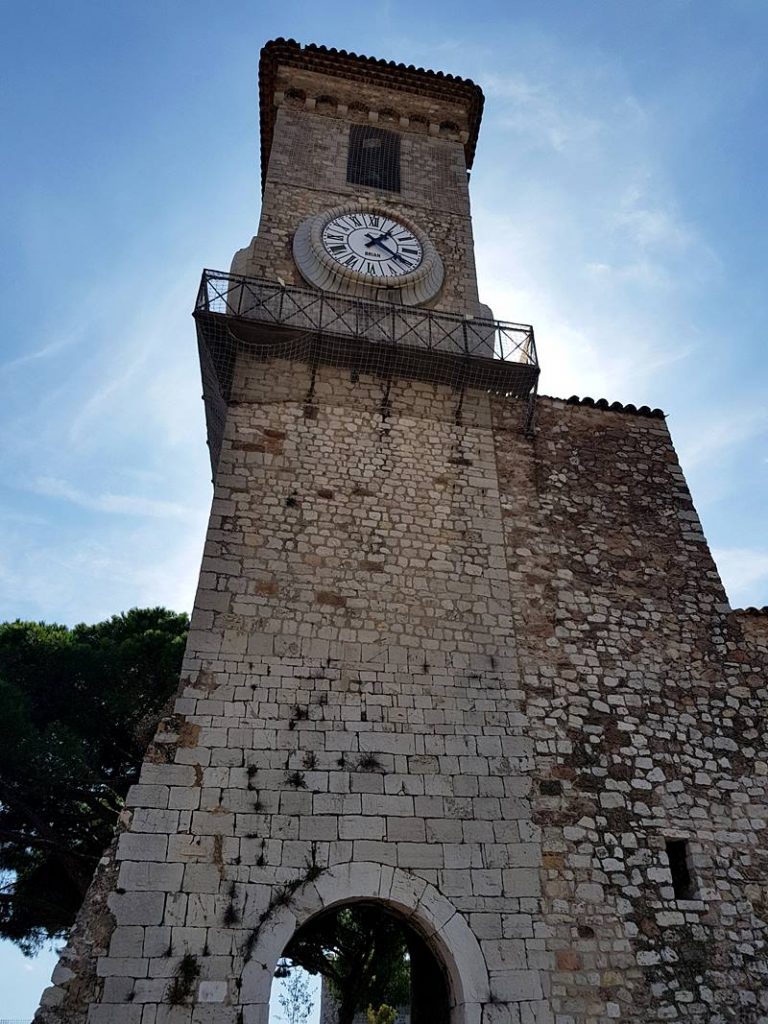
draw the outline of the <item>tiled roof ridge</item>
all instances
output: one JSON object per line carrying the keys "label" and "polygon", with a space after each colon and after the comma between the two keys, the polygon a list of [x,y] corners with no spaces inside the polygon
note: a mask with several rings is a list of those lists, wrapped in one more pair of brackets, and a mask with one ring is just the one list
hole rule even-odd
{"label": "tiled roof ridge", "polygon": [[566,399],[554,396],[541,395],[539,397],[561,402],[570,405],[577,405],[609,411],[658,419],[666,419],[666,414],[659,408],[652,409],[646,405],[638,407],[631,403],[611,402],[604,398],[595,400],[588,396],[582,397],[574,395]]}
{"label": "tiled roof ridge", "polygon": [[274,50],[285,51],[289,50],[300,54],[315,53],[368,64],[384,69],[402,71],[426,76],[460,85],[468,86],[482,94],[479,86],[471,79],[448,73],[424,68],[356,53],[339,48],[331,47],[313,43],[301,44],[291,38],[287,39],[280,37],[267,42],[262,49],[262,54]]}
{"label": "tiled roof ridge", "polygon": [[732,614],[751,615],[751,616],[758,615],[764,615],[768,616],[768,606],[757,607],[753,606],[742,608],[737,608],[732,610]]}
{"label": "tiled roof ridge", "polygon": [[[262,177],[265,178],[267,157],[271,146],[275,115],[272,96],[278,63],[302,66],[309,70],[321,70],[333,73],[334,64],[339,74],[353,75],[364,68],[372,75],[390,88],[399,88],[404,91],[423,92],[438,97],[460,96],[469,103],[469,137],[465,145],[466,162],[469,169],[472,165],[484,102],[483,90],[470,79],[446,73],[367,56],[344,50],[313,43],[302,45],[295,40],[279,37],[266,43],[261,51],[259,80],[261,121]],[[404,81],[399,85],[392,81],[392,71],[399,72]]]}

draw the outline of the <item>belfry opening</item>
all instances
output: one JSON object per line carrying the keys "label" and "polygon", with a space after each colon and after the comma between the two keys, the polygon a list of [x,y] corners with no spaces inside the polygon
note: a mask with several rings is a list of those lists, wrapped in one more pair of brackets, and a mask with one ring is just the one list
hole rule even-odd
{"label": "belfry opening", "polygon": [[[286,1005],[298,1005],[296,994],[302,987],[292,976],[300,972],[318,980],[312,986],[314,1010],[324,1024],[366,1024],[369,1014],[375,1024],[397,1020],[401,1024],[450,1024],[451,1000],[448,972],[440,956],[416,927],[404,914],[380,900],[356,900],[338,904],[315,915],[299,927],[285,947],[276,967],[270,1024],[286,1017]],[[293,1004],[284,993],[293,991]]]}

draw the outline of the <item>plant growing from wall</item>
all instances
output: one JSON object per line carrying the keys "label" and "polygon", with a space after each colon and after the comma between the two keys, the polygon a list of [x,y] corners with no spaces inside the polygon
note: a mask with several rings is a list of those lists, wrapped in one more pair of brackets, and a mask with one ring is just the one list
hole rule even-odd
{"label": "plant growing from wall", "polygon": [[171,983],[168,993],[168,1002],[173,1005],[180,1005],[186,1002],[192,993],[195,982],[200,974],[200,968],[194,955],[186,952],[181,959]]}
{"label": "plant growing from wall", "polygon": [[361,755],[357,764],[357,768],[359,771],[370,772],[382,771],[383,767],[377,756],[374,754],[369,752]]}
{"label": "plant growing from wall", "polygon": [[277,910],[281,907],[290,905],[296,892],[304,885],[316,880],[328,868],[322,868],[317,862],[317,843],[311,842],[310,853],[304,873],[292,879],[275,889],[268,905],[259,917],[257,926],[249,934],[243,947],[243,956],[247,963],[254,950],[262,928],[269,922]]}

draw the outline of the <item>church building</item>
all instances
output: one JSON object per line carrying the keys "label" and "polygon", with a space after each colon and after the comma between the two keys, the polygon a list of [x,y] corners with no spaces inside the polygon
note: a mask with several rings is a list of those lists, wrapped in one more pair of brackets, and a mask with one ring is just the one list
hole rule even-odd
{"label": "church building", "polygon": [[760,1024],[768,1023],[768,614],[729,607],[661,411],[590,399],[541,397],[534,328],[502,319],[482,302],[476,274],[468,186],[483,108],[481,88],[454,76],[278,38],[263,47],[259,72],[263,198],[259,229],[226,272],[204,271],[195,309],[214,493],[192,623],[175,710],[160,726],[35,1021],[39,1024],[267,1024],[274,972],[294,934],[332,907],[381,906],[413,935],[411,1024],[593,1024],[677,1022]]}

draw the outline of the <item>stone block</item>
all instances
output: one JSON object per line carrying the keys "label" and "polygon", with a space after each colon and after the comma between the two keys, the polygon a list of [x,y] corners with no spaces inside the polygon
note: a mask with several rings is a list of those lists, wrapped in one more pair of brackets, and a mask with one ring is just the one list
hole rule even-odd
{"label": "stone block", "polygon": [[124,926],[115,928],[110,939],[109,952],[109,957],[128,957],[139,958],[143,957],[144,935],[144,928],[139,926]]}
{"label": "stone block", "polygon": [[160,924],[162,920],[165,901],[164,893],[158,892],[131,892],[121,893],[113,892],[108,896],[107,901],[109,908],[114,915],[118,925],[124,926],[139,925],[147,926]]}
{"label": "stone block", "polygon": [[481,946],[489,971],[526,970],[529,966],[527,960],[525,939],[511,939],[495,938],[481,941]]}
{"label": "stone block", "polygon": [[91,1004],[88,1009],[87,1024],[142,1024],[142,1006],[135,1004],[120,1005],[119,1004]]}
{"label": "stone block", "polygon": [[122,957],[102,956],[97,959],[97,975],[101,977],[119,977],[140,978],[147,977],[149,961],[140,957]]}
{"label": "stone block", "polygon": [[168,842],[167,836],[160,834],[151,834],[126,832],[121,834],[118,841],[117,856],[119,860],[144,861],[165,861]]}
{"label": "stone block", "polygon": [[218,893],[222,883],[222,870],[216,864],[188,863],[185,867],[182,887],[182,891],[189,893]]}
{"label": "stone block", "polygon": [[362,839],[379,840],[383,839],[386,831],[384,818],[373,816],[345,816],[338,819],[339,825],[339,833],[338,838],[344,840],[357,840]]}
{"label": "stone block", "polygon": [[514,970],[506,969],[502,973],[490,971],[490,979],[491,989],[497,999],[510,1002],[519,1002],[541,1000],[543,996],[541,979],[538,971],[528,970]]}
{"label": "stone block", "polygon": [[118,878],[118,887],[127,891],[142,892],[175,892],[180,890],[184,868],[181,864],[123,861],[120,866]]}
{"label": "stone block", "polygon": [[531,868],[511,868],[502,870],[503,889],[505,896],[522,897],[532,897],[539,896],[541,889],[540,878],[538,870]]}

